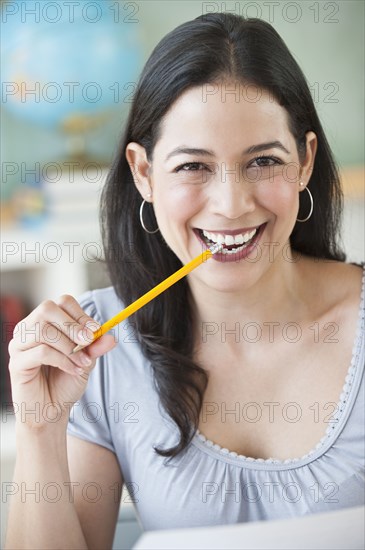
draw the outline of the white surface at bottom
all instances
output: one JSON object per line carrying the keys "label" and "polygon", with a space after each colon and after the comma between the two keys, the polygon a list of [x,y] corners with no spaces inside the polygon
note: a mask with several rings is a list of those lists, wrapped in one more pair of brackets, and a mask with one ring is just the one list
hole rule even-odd
{"label": "white surface at bottom", "polygon": [[148,532],[144,534],[133,548],[137,550],[187,550],[191,549],[222,550],[343,550],[364,550],[365,507],[361,506],[353,508],[283,520],[264,521],[241,524],[200,528],[169,530]]}

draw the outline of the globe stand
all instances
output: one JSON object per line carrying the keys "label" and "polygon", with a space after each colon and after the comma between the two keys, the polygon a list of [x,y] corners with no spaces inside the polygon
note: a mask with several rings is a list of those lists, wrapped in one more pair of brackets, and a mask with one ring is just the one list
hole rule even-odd
{"label": "globe stand", "polygon": [[111,114],[106,112],[96,115],[72,114],[63,121],[61,125],[61,129],[66,135],[66,145],[68,153],[68,158],[64,162],[77,164],[77,170],[82,171],[91,165],[96,165],[101,168],[108,168],[109,162],[104,158],[98,158],[87,153],[87,137],[92,131],[97,129],[107,122],[107,120],[111,118]]}

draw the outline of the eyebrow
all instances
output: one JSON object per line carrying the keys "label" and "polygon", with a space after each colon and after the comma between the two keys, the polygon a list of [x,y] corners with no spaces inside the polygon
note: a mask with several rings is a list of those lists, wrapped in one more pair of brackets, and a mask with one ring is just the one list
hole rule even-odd
{"label": "eyebrow", "polygon": [[[198,156],[198,155],[214,157],[214,151],[198,148],[191,148],[184,146],[180,146],[171,151],[166,157],[165,162],[169,160],[172,157],[181,154],[185,154]],[[284,153],[291,154],[284,146],[280,141],[271,141],[251,146],[242,152],[243,155],[247,154],[251,154],[268,149],[275,148],[281,149]]]}
{"label": "eyebrow", "polygon": [[288,154],[290,154],[290,153],[284,146],[280,141],[271,141],[273,142],[260,143],[262,144],[255,145],[250,147],[243,152],[243,154],[250,154],[258,152],[266,149],[277,148]]}
{"label": "eyebrow", "polygon": [[165,160],[166,161],[170,159],[172,157],[180,154],[199,155],[210,156],[214,156],[214,152],[210,150],[208,150],[197,148],[191,148],[183,146],[180,146],[170,152],[167,156]]}

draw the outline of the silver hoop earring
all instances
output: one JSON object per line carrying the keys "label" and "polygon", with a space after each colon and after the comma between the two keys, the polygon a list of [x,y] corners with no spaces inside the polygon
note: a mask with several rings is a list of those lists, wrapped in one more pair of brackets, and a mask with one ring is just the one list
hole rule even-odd
{"label": "silver hoop earring", "polygon": [[[305,187],[305,190],[308,192],[311,204],[310,209],[310,211],[307,217],[303,219],[296,219],[297,222],[306,222],[311,216],[313,212],[313,205],[314,207],[313,199],[312,195],[308,187]],[[302,185],[302,184],[303,183],[299,184]]]}
{"label": "silver hoop earring", "polygon": [[[140,222],[143,228],[147,233],[152,234],[156,233],[159,229],[157,226],[157,229],[153,231],[148,230],[145,225],[143,219],[143,209],[146,202],[146,200],[143,200],[142,204],[141,204],[139,212]],[[146,196],[149,197],[152,195],[150,194]]]}

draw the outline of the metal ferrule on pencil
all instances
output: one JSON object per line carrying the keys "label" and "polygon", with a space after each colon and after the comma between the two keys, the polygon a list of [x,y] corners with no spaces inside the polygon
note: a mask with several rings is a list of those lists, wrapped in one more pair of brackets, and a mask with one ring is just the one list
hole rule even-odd
{"label": "metal ferrule on pencil", "polygon": [[221,251],[223,249],[223,245],[218,243],[209,248],[209,250],[210,250],[212,254],[214,254]]}

